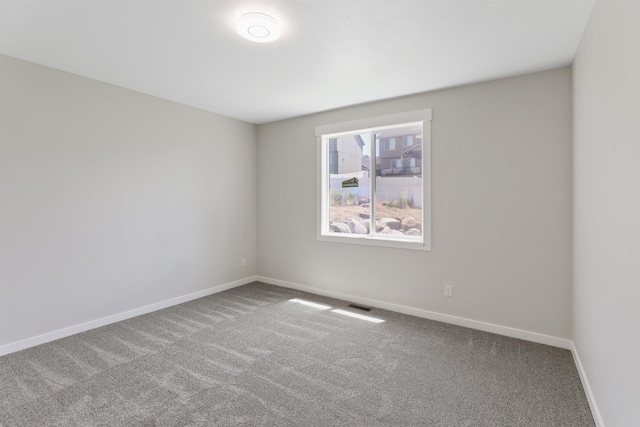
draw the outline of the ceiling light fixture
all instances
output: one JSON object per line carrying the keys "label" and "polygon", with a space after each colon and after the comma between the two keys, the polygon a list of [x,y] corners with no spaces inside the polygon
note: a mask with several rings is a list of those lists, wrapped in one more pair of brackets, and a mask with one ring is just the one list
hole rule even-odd
{"label": "ceiling light fixture", "polygon": [[238,21],[237,28],[238,33],[243,37],[249,40],[262,43],[274,41],[280,36],[281,31],[278,22],[271,16],[261,13],[253,12],[255,13],[248,13],[241,16]]}

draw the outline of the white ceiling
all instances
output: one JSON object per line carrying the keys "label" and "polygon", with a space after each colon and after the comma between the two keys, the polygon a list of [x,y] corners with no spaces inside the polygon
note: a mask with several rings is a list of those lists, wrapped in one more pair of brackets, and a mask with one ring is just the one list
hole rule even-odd
{"label": "white ceiling", "polygon": [[[254,123],[262,123],[360,103],[564,66],[571,64],[595,0],[424,0],[272,0],[254,1],[232,0],[0,0],[0,51],[4,54]],[[283,37],[270,44],[252,43],[235,33],[235,21],[241,14],[254,11],[265,12],[282,21]]]}

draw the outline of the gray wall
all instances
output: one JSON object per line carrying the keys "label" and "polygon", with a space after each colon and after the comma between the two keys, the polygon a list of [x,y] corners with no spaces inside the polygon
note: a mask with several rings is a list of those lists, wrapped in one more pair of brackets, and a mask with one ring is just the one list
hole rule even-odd
{"label": "gray wall", "polygon": [[[571,337],[571,82],[570,68],[563,68],[528,75],[384,101],[258,126],[258,255],[260,275],[331,292],[338,292],[564,338]],[[432,136],[433,252],[424,252],[316,241],[316,151],[315,126],[424,108],[433,108]],[[446,284],[454,285],[454,298],[444,298],[442,287]]]}
{"label": "gray wall", "polygon": [[[2,55],[0,88],[1,159],[0,345],[39,335],[254,275],[256,271],[256,126]],[[240,268],[240,257],[247,257],[247,267]]]}
{"label": "gray wall", "polygon": [[574,62],[574,180],[575,184],[574,261],[573,339],[604,424],[608,426],[640,426],[640,129],[640,82],[640,2],[635,1],[597,1]]}

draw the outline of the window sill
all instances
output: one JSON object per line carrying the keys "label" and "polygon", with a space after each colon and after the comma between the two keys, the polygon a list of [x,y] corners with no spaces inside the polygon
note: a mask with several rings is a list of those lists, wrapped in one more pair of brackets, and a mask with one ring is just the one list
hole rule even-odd
{"label": "window sill", "polygon": [[345,235],[335,234],[319,234],[316,238],[320,241],[339,243],[347,243],[373,246],[394,248],[412,250],[431,251],[431,246],[421,240],[395,237],[384,237],[380,235],[375,236],[351,234]]}

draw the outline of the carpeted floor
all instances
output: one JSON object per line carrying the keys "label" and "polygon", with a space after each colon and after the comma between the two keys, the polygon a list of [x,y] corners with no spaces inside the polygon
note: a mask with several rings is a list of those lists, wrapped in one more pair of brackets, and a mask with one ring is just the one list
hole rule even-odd
{"label": "carpeted floor", "polygon": [[[376,309],[368,313],[348,308],[346,302],[259,283],[255,283],[15,353],[0,358],[0,425],[5,426],[479,426],[594,426],[593,420],[570,351]],[[290,301],[293,297],[386,320],[382,323],[374,323]]]}

